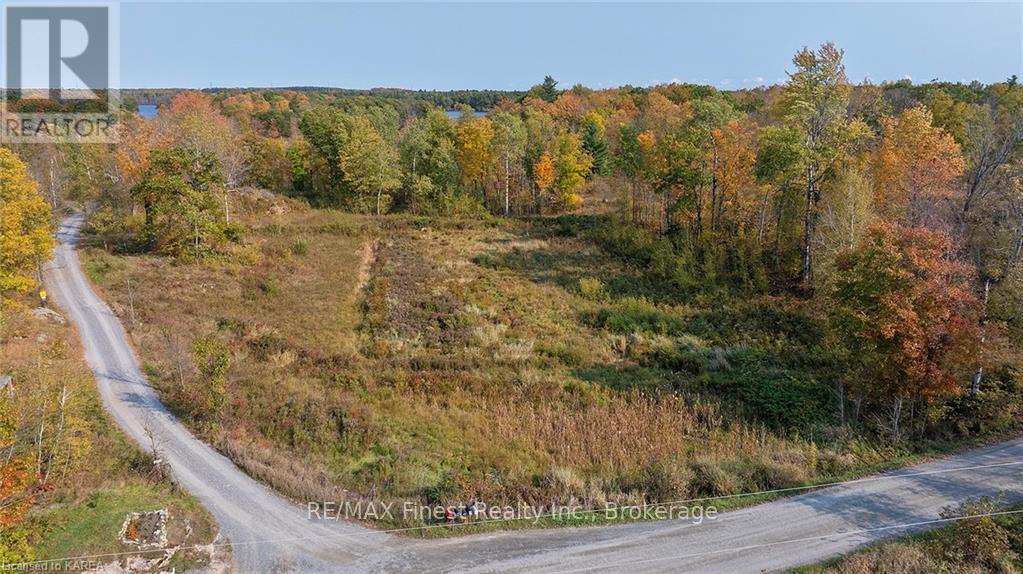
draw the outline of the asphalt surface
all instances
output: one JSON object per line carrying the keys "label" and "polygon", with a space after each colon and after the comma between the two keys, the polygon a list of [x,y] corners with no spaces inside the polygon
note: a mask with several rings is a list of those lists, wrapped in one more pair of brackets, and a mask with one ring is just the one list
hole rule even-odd
{"label": "asphalt surface", "polygon": [[306,508],[284,499],[243,473],[230,460],[196,438],[166,410],[146,380],[119,320],[96,294],[83,273],[75,248],[83,216],[77,215],[62,221],[55,259],[44,267],[44,281],[52,296],[77,327],[104,404],[118,425],[147,450],[155,439],[163,459],[168,462],[177,481],[209,508],[221,527],[220,542],[230,543],[237,572],[593,572],[694,572],[733,573],[775,571],[822,560],[874,542],[935,526],[923,523],[938,519],[943,508],[971,497],[1003,495],[1006,502],[1023,502],[1023,438],[937,461],[724,514],[698,523],[676,519],[603,527],[516,531],[428,541],[410,539],[335,520],[310,520]]}

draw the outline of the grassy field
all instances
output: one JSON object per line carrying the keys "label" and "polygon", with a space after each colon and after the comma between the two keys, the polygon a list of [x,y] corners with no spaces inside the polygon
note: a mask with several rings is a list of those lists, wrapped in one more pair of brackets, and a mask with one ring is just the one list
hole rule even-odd
{"label": "grassy field", "polygon": [[[905,446],[879,446],[842,434],[832,422],[820,328],[798,301],[770,298],[716,302],[712,298],[690,299],[663,287],[589,240],[593,218],[525,221],[473,221],[392,216],[377,218],[306,208],[278,198],[252,203],[239,215],[250,228],[246,248],[234,258],[195,264],[95,247],[85,249],[86,269],[127,327],[160,394],[190,426],[256,476],[297,500],[378,498],[448,504],[474,499],[492,504],[631,504],[747,492],[821,481],[877,467],[911,454]],[[226,399],[220,408],[209,408],[210,379],[201,370],[196,341],[228,357]]]}
{"label": "grassy field", "polygon": [[[84,363],[73,328],[56,315],[36,317],[27,311],[6,313],[0,333],[0,371],[13,377],[15,390],[13,394],[17,429],[14,456],[29,455],[41,470],[35,489],[35,502],[26,522],[17,528],[26,534],[31,549],[28,558],[35,560],[58,560],[69,557],[128,552],[136,548],[120,543],[118,535],[128,512],[168,509],[169,546],[209,545],[216,536],[216,525],[208,513],[193,498],[173,487],[151,464],[151,459],[117,430],[105,414],[93,380]],[[169,553],[168,563],[183,566],[202,566],[210,563],[211,555],[206,551],[185,550]],[[57,410],[62,390],[66,391],[64,411]],[[139,571],[148,571],[149,564],[135,563]],[[111,557],[103,557],[101,564],[118,560]]]}
{"label": "grassy field", "polygon": [[[154,485],[136,481],[125,481],[92,491],[84,501],[56,505],[41,512],[39,518],[43,534],[36,549],[37,559],[44,560],[73,556],[113,554],[127,550],[118,539],[123,522],[129,513],[167,509],[171,519],[168,525],[168,543],[173,546],[206,545],[216,537],[215,525],[204,509],[196,500],[165,484]],[[171,563],[179,568],[198,567],[208,563],[210,557],[205,550],[189,549],[180,550],[172,559]]]}

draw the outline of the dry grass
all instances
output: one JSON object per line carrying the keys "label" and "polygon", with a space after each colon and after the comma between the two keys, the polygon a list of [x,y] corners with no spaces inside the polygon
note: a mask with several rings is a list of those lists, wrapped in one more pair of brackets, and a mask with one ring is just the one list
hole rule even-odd
{"label": "dry grass", "polygon": [[903,574],[930,574],[941,570],[939,563],[919,547],[905,544],[887,544],[875,550],[853,556],[837,567],[830,571],[836,574],[871,574],[883,572]]}

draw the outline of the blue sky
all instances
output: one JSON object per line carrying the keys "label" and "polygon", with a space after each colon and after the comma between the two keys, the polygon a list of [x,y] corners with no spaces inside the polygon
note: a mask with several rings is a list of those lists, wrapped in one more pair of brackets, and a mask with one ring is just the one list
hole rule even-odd
{"label": "blue sky", "polygon": [[792,3],[557,3],[509,4],[478,2],[450,4],[237,2],[228,3],[124,2],[121,8],[121,78],[123,87],[256,87],[309,85],[353,88],[396,87],[419,89],[526,89],[550,73],[566,88],[578,82],[595,88],[683,81],[733,88],[783,82],[793,53],[804,45],[814,46],[830,40],[846,50],[847,72],[852,80],[898,80],[1000,81],[1014,73],[1023,76],[1023,1],[994,3],[916,2],[912,3],[816,2]]}

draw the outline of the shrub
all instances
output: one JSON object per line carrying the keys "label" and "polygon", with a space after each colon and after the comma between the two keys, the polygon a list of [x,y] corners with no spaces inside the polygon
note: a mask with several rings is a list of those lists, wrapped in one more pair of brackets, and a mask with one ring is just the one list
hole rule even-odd
{"label": "shrub", "polygon": [[953,561],[965,564],[973,563],[994,571],[1000,570],[999,566],[1011,549],[1008,533],[990,516],[982,516],[999,511],[999,506],[997,502],[987,497],[977,499],[970,499],[956,507],[948,507],[941,512],[942,518],[963,518],[956,522],[947,542],[946,555]]}
{"label": "shrub", "polygon": [[291,246],[291,252],[295,255],[300,256],[305,256],[308,252],[308,245],[306,241],[300,239],[294,241]]}
{"label": "shrub", "polygon": [[694,475],[694,471],[678,461],[661,459],[649,462],[642,468],[642,487],[645,491],[650,502],[669,502],[681,500],[690,496]]}
{"label": "shrub", "polygon": [[648,357],[649,361],[659,366],[678,372],[694,375],[700,375],[705,371],[706,359],[703,352],[688,350],[677,346],[667,347],[654,347]]}
{"label": "shrub", "polygon": [[585,298],[592,301],[604,301],[608,299],[608,294],[605,286],[603,282],[596,278],[581,278],[579,281],[579,287],[581,295]]}
{"label": "shrub", "polygon": [[554,467],[548,471],[544,478],[544,483],[554,501],[565,503],[583,496],[586,494],[586,483],[572,468],[566,467]]}
{"label": "shrub", "polygon": [[1023,367],[1012,365],[1003,365],[990,371],[985,375],[981,393],[976,396],[966,393],[951,400],[947,409],[934,426],[931,432],[951,438],[1002,433],[1019,429],[1023,419]]}
{"label": "shrub", "polygon": [[197,391],[204,410],[207,416],[215,416],[221,413],[226,400],[226,393],[227,373],[231,365],[231,355],[230,351],[223,342],[213,336],[204,336],[197,339],[193,345],[193,359],[199,372],[204,380],[197,382]]}
{"label": "shrub", "polygon": [[271,357],[279,354],[288,349],[288,343],[275,331],[267,330],[254,335],[248,342],[249,346],[255,353],[257,358],[261,360],[267,360]]}
{"label": "shrub", "polygon": [[0,530],[0,564],[32,561],[35,557],[30,540],[32,533],[26,525],[20,525],[12,527],[6,527]]}
{"label": "shrub", "polygon": [[941,566],[921,548],[917,546],[906,544],[887,544],[877,549],[861,554],[854,555],[833,570],[829,571],[835,574],[865,574],[888,573],[911,574],[929,574],[942,571]]}
{"label": "shrub", "polygon": [[688,290],[700,287],[700,281],[689,271],[695,268],[695,261],[691,253],[687,250],[678,251],[668,238],[662,238],[653,245],[650,251],[648,266],[649,271],[654,278],[668,283],[680,289]]}
{"label": "shrub", "polygon": [[559,360],[568,366],[574,367],[582,365],[585,361],[585,356],[583,351],[576,346],[565,342],[558,342],[556,343],[541,343],[537,344],[536,349],[538,352],[549,357]]}
{"label": "shrub", "polygon": [[813,379],[811,374],[801,371],[778,368],[770,360],[757,357],[746,357],[745,364],[734,370],[712,373],[711,384],[715,390],[740,401],[749,416],[775,429],[808,430],[831,417],[833,410],[827,388]]}
{"label": "shrub", "polygon": [[737,478],[722,467],[719,463],[712,461],[698,461],[690,465],[693,473],[692,488],[695,494],[707,496],[721,496],[736,493],[739,489],[739,484]]}
{"label": "shrub", "polygon": [[769,490],[790,487],[805,484],[808,480],[808,472],[803,466],[789,462],[780,462],[765,460],[757,460],[749,463],[748,469],[750,486],[763,490]]}
{"label": "shrub", "polygon": [[276,278],[272,276],[269,276],[258,282],[258,288],[263,295],[270,296],[277,294],[279,289],[277,283]]}
{"label": "shrub", "polygon": [[459,493],[461,489],[458,478],[453,471],[447,471],[433,484],[423,489],[421,493],[425,503],[431,505],[442,505],[450,503]]}
{"label": "shrub", "polygon": [[612,306],[601,309],[594,318],[595,325],[615,333],[624,334],[643,332],[667,335],[678,335],[684,331],[685,323],[683,319],[662,310],[644,298],[625,297]]}

